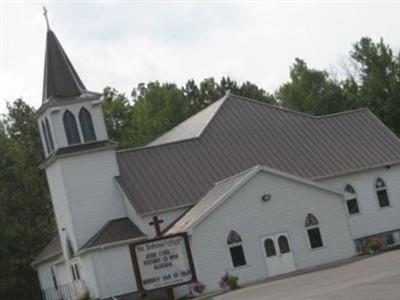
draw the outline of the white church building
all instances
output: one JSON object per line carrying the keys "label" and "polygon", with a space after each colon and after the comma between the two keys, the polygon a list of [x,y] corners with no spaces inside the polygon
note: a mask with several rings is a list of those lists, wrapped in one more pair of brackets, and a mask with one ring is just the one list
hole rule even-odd
{"label": "white church building", "polygon": [[[101,95],[87,90],[53,32],[49,29],[47,37],[42,105],[36,114],[46,157],[41,167],[46,173],[57,223],[57,235],[35,259],[32,264],[37,270],[44,299],[74,299],[88,289],[93,299],[142,299],[137,290],[128,245],[156,236],[149,223],[155,215],[163,220],[162,229],[165,235],[181,232],[188,233],[198,280],[205,284],[207,292],[219,290],[218,282],[226,271],[239,277],[239,283],[243,284],[298,270],[348,259],[361,252],[365,240],[374,235],[380,235],[388,246],[400,243],[400,141],[368,108],[317,117],[281,108],[234,95],[227,95],[196,114],[144,147],[121,150],[108,137],[101,107]],[[190,285],[176,289],[176,295],[190,294]],[[143,299],[163,299],[161,292]]]}

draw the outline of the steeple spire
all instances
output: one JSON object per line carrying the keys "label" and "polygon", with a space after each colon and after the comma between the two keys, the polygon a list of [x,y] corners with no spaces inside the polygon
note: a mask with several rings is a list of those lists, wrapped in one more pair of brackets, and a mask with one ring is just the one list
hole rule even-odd
{"label": "steeple spire", "polygon": [[62,98],[66,98],[80,96],[86,89],[84,85],[58,40],[56,36],[50,28],[47,16],[47,11],[44,7],[44,14],[46,18],[47,28],[48,29],[47,34],[44,75],[43,88],[43,104],[53,97]]}
{"label": "steeple spire", "polygon": [[45,6],[43,6],[43,14],[45,18],[47,27],[47,30],[50,30],[50,27],[48,18],[47,14],[47,10]]}

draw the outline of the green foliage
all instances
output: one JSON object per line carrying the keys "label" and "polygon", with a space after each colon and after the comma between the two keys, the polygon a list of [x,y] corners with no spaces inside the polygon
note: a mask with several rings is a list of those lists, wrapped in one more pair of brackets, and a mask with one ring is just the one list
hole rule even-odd
{"label": "green foliage", "polygon": [[145,145],[213,102],[219,99],[229,92],[246,97],[259,100],[268,103],[275,103],[274,97],[250,82],[245,82],[241,85],[227,77],[221,79],[220,83],[217,83],[214,78],[206,78],[197,85],[194,80],[188,80],[183,87],[179,87],[175,84],[171,83],[161,83],[157,81],[147,83],[140,83],[133,89],[130,100],[124,94],[120,94],[114,89],[107,87],[103,92],[103,110],[107,128],[110,138],[119,142],[121,148],[141,146]]}
{"label": "green foliage", "polygon": [[0,299],[40,299],[40,292],[35,271],[30,265],[33,259],[53,236],[54,230],[53,214],[47,186],[44,174],[37,168],[42,159],[40,140],[33,109],[19,99],[8,105],[8,114],[0,121],[0,247]]}
{"label": "green foliage", "polygon": [[370,38],[364,37],[354,45],[354,48],[350,54],[355,66],[356,72],[354,80],[358,83],[358,89],[355,95],[359,100],[359,104],[367,107],[372,111],[387,125],[398,134],[400,134],[400,53],[394,54],[392,50],[382,39],[375,44]]}
{"label": "green foliage", "polygon": [[311,114],[316,115],[339,112],[346,109],[346,105],[341,87],[331,79],[326,71],[321,71],[309,68],[303,60],[296,58],[295,62],[290,71],[290,77],[291,81],[282,85],[276,93],[276,98],[283,107]]}

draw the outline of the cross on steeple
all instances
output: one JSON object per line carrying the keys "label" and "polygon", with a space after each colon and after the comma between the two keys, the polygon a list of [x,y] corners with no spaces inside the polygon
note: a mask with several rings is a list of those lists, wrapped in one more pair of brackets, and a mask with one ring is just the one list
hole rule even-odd
{"label": "cross on steeple", "polygon": [[160,226],[160,223],[161,225],[164,221],[162,219],[158,219],[158,216],[153,216],[153,221],[149,222],[149,225],[154,226],[156,233],[157,236],[161,236],[162,234]]}
{"label": "cross on steeple", "polygon": [[45,6],[43,6],[43,14],[45,18],[47,27],[47,30],[50,30],[49,20],[48,19],[47,12],[48,12]]}

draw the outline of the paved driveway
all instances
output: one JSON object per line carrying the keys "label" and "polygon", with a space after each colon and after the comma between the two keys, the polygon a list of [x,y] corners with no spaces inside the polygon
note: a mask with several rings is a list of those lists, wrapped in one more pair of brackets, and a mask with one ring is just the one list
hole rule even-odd
{"label": "paved driveway", "polygon": [[400,300],[400,250],[396,250],[336,267],[297,276],[274,281],[242,289],[215,297],[215,300],[315,300]]}

